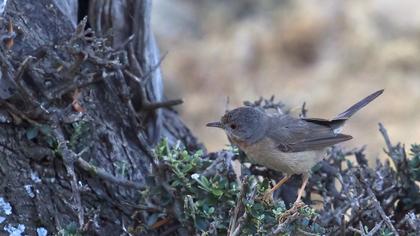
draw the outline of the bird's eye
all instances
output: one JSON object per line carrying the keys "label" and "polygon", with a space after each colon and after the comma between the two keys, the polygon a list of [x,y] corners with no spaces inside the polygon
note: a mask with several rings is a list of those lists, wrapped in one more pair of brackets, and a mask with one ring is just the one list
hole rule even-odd
{"label": "bird's eye", "polygon": [[234,124],[231,124],[230,127],[232,129],[236,129],[238,127]]}

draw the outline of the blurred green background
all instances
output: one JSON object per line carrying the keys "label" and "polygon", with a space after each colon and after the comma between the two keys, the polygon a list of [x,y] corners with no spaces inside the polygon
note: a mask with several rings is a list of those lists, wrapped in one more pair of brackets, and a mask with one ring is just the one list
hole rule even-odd
{"label": "blurred green background", "polygon": [[344,133],[353,135],[354,139],[342,145],[351,148],[367,145],[369,157],[384,157],[382,150],[384,143],[378,129],[378,121],[383,122],[394,142],[399,141],[408,144],[420,141],[420,1],[416,0],[319,0],[241,1],[155,0],[153,8],[153,26],[162,52],[170,52],[163,63],[167,98],[183,97],[185,103],[178,108],[183,119],[210,151],[224,148],[228,141],[222,131],[205,127],[207,122],[219,119],[226,109],[226,99],[230,98],[229,109],[241,105],[243,100],[254,100],[262,96],[268,97],[274,95],[293,109],[298,115],[302,103],[306,102],[310,117],[332,118],[365,96],[381,88],[386,89],[384,94],[352,118],[345,128]]}

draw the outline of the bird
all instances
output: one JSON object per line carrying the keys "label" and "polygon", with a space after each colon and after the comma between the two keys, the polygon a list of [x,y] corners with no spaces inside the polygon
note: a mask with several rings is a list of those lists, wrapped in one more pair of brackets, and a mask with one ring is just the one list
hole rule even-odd
{"label": "bird", "polygon": [[209,123],[205,126],[220,128],[224,130],[230,142],[244,152],[252,162],[283,173],[284,177],[270,189],[265,192],[263,199],[266,201],[272,200],[272,193],[288,180],[295,174],[301,174],[303,181],[299,189],[297,198],[295,204],[301,202],[302,195],[309,179],[309,173],[312,167],[325,158],[328,148],[336,144],[350,140],[352,136],[341,133],[343,126],[349,118],[376,98],[383,93],[383,89],[371,94],[358,102],[331,120],[318,118],[314,118],[294,117],[288,114],[277,113],[271,114],[258,107],[248,106],[242,106],[226,112],[219,121]]}

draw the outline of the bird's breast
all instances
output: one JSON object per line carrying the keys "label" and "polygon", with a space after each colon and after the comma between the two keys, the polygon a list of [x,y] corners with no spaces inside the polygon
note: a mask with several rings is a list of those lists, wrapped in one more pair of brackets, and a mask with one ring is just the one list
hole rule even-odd
{"label": "bird's breast", "polygon": [[257,164],[262,165],[268,168],[285,173],[290,174],[297,174],[306,173],[315,165],[324,158],[325,154],[325,149],[319,150],[315,150],[300,152],[281,152],[272,140],[266,138],[259,141],[254,144],[247,145],[243,143],[236,143],[240,149],[244,151],[251,160]]}

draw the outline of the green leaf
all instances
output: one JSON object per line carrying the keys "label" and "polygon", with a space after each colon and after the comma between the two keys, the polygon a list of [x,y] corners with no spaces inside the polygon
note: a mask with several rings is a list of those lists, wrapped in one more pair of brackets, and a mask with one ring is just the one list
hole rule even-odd
{"label": "green leaf", "polygon": [[193,165],[188,163],[183,167],[183,170],[181,170],[185,173],[186,173],[192,170],[193,169]]}
{"label": "green leaf", "polygon": [[51,135],[52,131],[51,127],[48,125],[41,125],[40,128],[41,133],[43,133],[45,135]]}
{"label": "green leaf", "polygon": [[29,140],[31,140],[37,137],[39,133],[39,128],[37,127],[31,127],[31,128],[27,130],[26,134],[26,138]]}
{"label": "green leaf", "polygon": [[208,214],[210,215],[214,213],[215,212],[215,208],[214,207],[210,207],[207,211]]}
{"label": "green leaf", "polygon": [[222,190],[218,189],[216,189],[212,188],[211,191],[212,194],[218,197],[222,196],[224,192]]}

